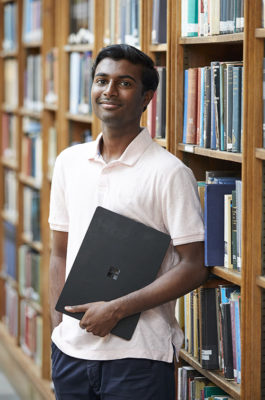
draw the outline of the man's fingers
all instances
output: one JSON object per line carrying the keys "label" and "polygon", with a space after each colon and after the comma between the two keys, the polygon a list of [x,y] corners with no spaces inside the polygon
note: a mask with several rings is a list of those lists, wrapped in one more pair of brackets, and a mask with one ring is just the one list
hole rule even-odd
{"label": "man's fingers", "polygon": [[78,305],[74,306],[65,306],[65,310],[69,312],[85,312],[87,310],[87,306],[85,305]]}

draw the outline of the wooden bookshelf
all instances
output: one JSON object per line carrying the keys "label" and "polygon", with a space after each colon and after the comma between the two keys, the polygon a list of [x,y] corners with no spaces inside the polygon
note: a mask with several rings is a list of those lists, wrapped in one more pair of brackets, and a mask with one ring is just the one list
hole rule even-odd
{"label": "wooden bookshelf", "polygon": [[[166,122],[166,138],[155,140],[189,165],[197,178],[201,180],[206,170],[230,168],[241,171],[243,185],[242,268],[241,272],[215,266],[211,271],[219,277],[240,286],[241,290],[242,312],[241,326],[242,380],[240,385],[224,379],[220,372],[203,370],[198,361],[182,350],[179,357],[226,391],[236,400],[261,399],[265,394],[260,386],[265,373],[261,358],[265,356],[264,341],[262,334],[262,292],[265,288],[265,267],[262,263],[264,232],[262,228],[263,219],[262,186],[262,169],[265,159],[265,150],[262,146],[262,62],[264,55],[265,29],[260,26],[262,0],[245,1],[245,32],[241,33],[192,38],[181,37],[181,0],[167,0],[167,43],[155,44],[151,43],[152,19],[152,0],[140,0],[140,48],[151,56],[157,65],[165,65],[167,69]],[[47,289],[48,285],[48,270],[50,251],[50,233],[48,224],[49,198],[51,179],[48,168],[49,129],[55,126],[57,134],[57,154],[70,145],[72,141],[81,141],[85,129],[91,129],[94,140],[100,131],[100,123],[95,116],[88,114],[74,114],[69,112],[69,60],[73,52],[84,53],[92,50],[93,59],[104,45],[106,5],[105,0],[95,0],[94,14],[94,44],[69,45],[68,40],[70,31],[69,10],[69,0],[43,0],[42,40],[28,43],[23,43],[23,2],[18,0],[0,0],[0,88],[4,78],[4,62],[10,58],[18,61],[18,107],[5,104],[3,89],[0,90],[0,119],[7,113],[15,116],[18,121],[18,156],[15,161],[3,156],[0,141],[0,266],[3,265],[4,222],[13,222],[17,230],[17,248],[24,243],[42,256],[41,280],[42,302],[37,309],[43,320],[43,358],[41,367],[37,367],[32,359],[25,355],[19,346],[19,331],[16,340],[10,337],[4,324],[0,321],[0,361],[10,377],[14,376],[13,370],[18,370],[21,397],[25,399],[30,398],[30,389],[36,394],[36,399],[54,399],[50,384],[50,325]],[[243,146],[242,153],[218,151],[182,143],[184,70],[189,67],[208,65],[210,61],[218,60],[220,55],[220,61],[244,59],[244,95]],[[42,132],[42,181],[37,183],[34,178],[22,174],[22,127],[24,116],[41,122]],[[43,61],[42,81],[43,93],[42,99],[43,107],[41,111],[30,110],[24,106],[24,78],[26,59],[29,54],[40,54]],[[41,228],[41,242],[30,241],[23,231],[23,190],[26,186],[39,191],[41,200],[40,222]],[[58,98],[56,104],[45,103],[45,56],[55,46],[58,50]],[[13,1],[18,5],[17,26],[17,49],[5,52],[2,47],[4,5]],[[18,185],[18,218],[14,222],[4,210],[4,169],[15,171]],[[4,285],[11,280],[2,269],[0,273],[0,319],[4,321]],[[146,112],[142,122],[147,124]],[[18,288],[17,282],[13,281],[12,286]],[[0,120],[0,135],[2,134],[2,125]],[[26,384],[22,384],[24,376]]]}

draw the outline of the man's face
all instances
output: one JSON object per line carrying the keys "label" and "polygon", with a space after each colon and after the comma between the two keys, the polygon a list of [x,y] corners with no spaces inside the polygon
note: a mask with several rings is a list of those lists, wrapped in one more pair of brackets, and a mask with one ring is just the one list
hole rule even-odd
{"label": "man's face", "polygon": [[141,79],[142,73],[142,65],[135,65],[124,59],[116,61],[110,58],[104,58],[98,65],[96,69],[91,93],[93,110],[98,118],[106,125],[113,127],[127,127],[133,124],[139,124],[143,109],[149,102],[153,93],[150,91],[143,93],[143,87]]}

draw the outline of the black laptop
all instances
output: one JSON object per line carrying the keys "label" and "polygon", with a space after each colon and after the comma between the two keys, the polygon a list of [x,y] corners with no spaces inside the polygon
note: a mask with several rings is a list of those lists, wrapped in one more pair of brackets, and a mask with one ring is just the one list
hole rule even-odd
{"label": "black laptop", "polygon": [[[63,308],[67,306],[84,304],[89,302],[108,301],[123,296],[131,292],[138,290],[151,283],[156,277],[170,242],[170,236],[136,221],[101,207],[97,207],[72,267],[56,305],[56,310],[80,320],[85,313],[69,313]],[[128,340],[132,337],[141,313],[121,319],[111,332],[120,337]]]}

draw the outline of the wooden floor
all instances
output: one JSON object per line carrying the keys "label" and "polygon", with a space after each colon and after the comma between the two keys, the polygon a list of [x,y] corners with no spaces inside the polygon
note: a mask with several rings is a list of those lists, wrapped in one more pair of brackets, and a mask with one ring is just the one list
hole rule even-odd
{"label": "wooden floor", "polygon": [[56,400],[51,390],[50,382],[40,379],[37,368],[33,364],[7,333],[2,323],[0,321],[0,368],[11,384],[17,393],[17,397],[1,397],[1,391],[0,394],[0,399],[11,400],[21,399],[22,400]]}

